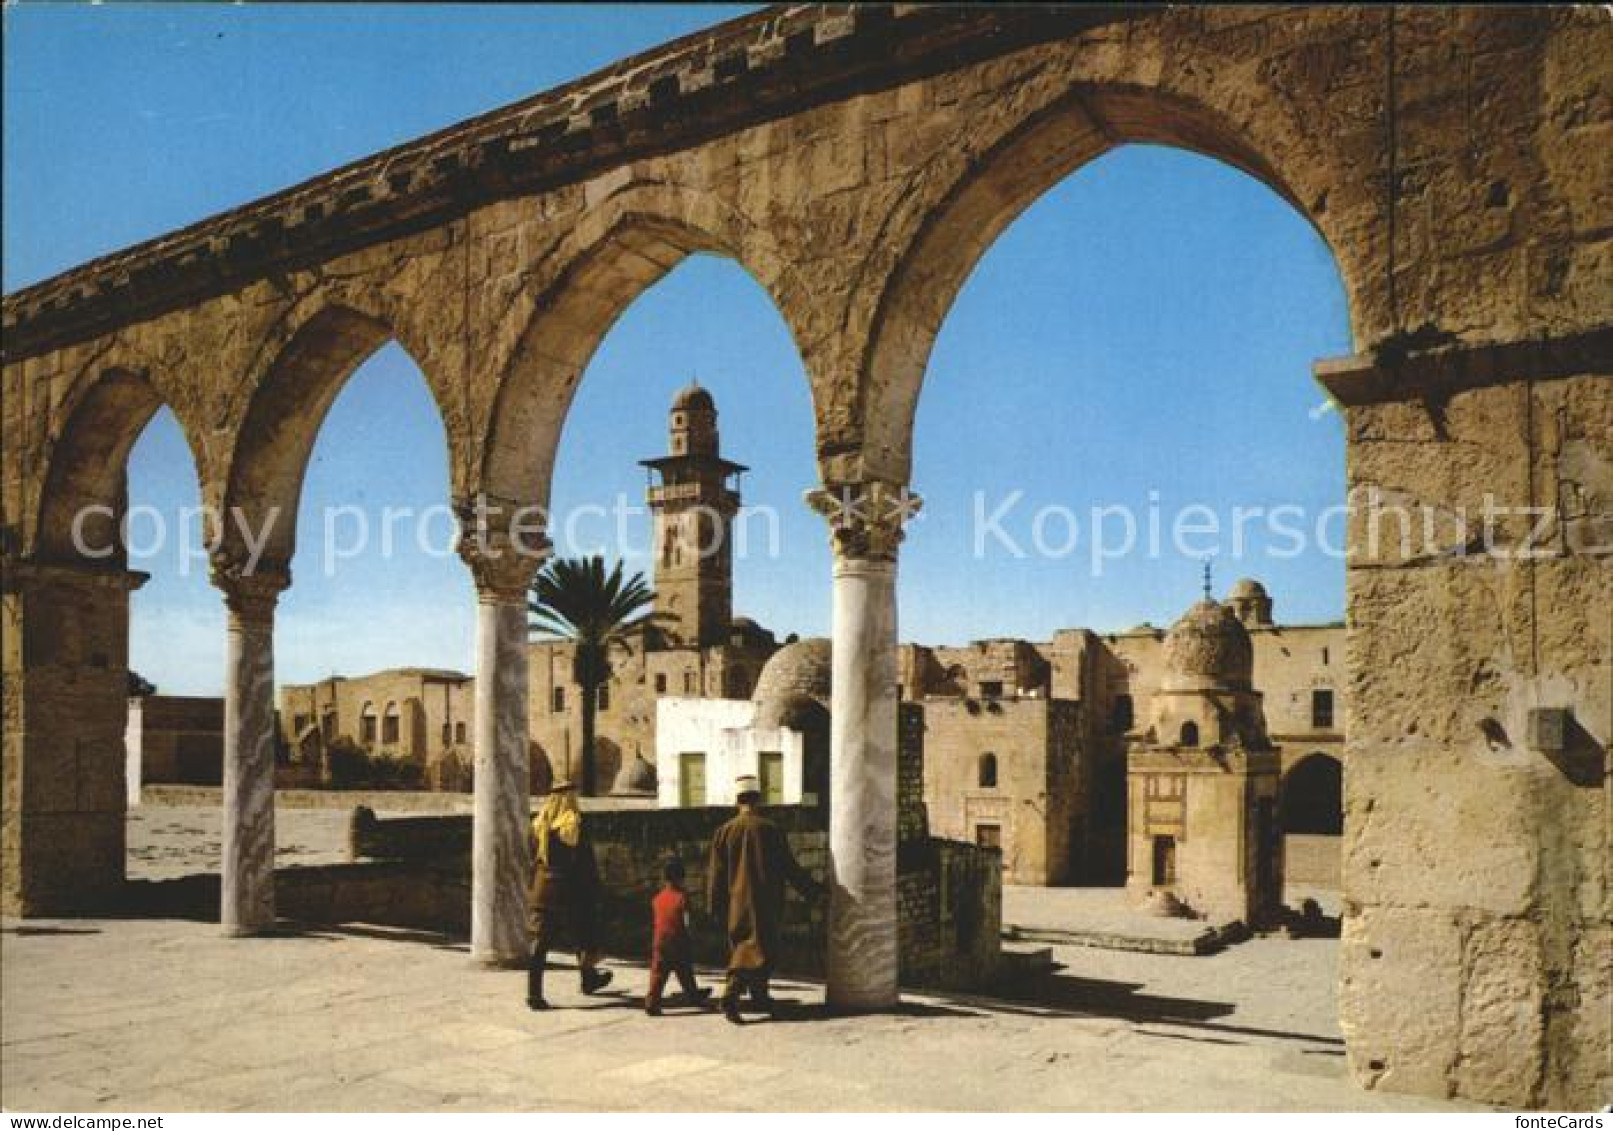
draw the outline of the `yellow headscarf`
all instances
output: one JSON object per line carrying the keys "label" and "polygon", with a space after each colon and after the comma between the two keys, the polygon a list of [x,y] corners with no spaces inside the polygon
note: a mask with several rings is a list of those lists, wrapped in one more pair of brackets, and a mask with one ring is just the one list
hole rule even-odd
{"label": "yellow headscarf", "polygon": [[540,864],[547,866],[549,837],[545,834],[552,830],[568,847],[574,847],[580,839],[581,825],[581,814],[574,789],[550,792],[532,826]]}

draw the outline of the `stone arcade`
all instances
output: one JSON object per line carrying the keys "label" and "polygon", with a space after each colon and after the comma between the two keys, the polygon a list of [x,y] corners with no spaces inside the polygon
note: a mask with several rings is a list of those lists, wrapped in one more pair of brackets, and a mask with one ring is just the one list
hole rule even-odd
{"label": "stone arcade", "polygon": [[[1546,543],[1530,545],[1539,521],[1517,510],[1494,524],[1487,553],[1400,552],[1356,514],[1348,528],[1349,740],[1340,1003],[1350,1065],[1363,1085],[1562,1107],[1601,1103],[1613,1022],[1608,773],[1613,524],[1612,232],[1613,28],[1602,9],[799,7],[771,8],[29,287],[4,300],[4,911],[35,914],[93,905],[122,879],[128,594],[142,578],[76,551],[72,523],[86,506],[118,506],[129,447],[159,404],[172,408],[194,452],[204,502],[261,530],[267,514],[295,515],[303,467],[324,412],[355,365],[385,341],[397,340],[421,367],[445,421],[453,493],[469,515],[481,501],[494,529],[464,554],[479,593],[472,933],[477,957],[506,962],[522,949],[528,723],[524,593],[537,565],[502,523],[546,499],[558,436],[581,369],[620,311],[691,251],[732,255],[769,291],[803,353],[834,550],[829,997],[837,1006],[881,1008],[896,1001],[896,579],[915,410],[931,345],[959,287],[992,239],[1038,195],[1096,155],[1130,141],[1185,145],[1262,179],[1313,222],[1333,250],[1348,296],[1354,357],[1317,365],[1346,422],[1349,488],[1447,516],[1499,506],[1545,508]],[[229,609],[223,925],[236,933],[271,923],[273,611],[290,574],[295,522],[279,522],[255,562],[232,520],[216,531],[215,578]]]}

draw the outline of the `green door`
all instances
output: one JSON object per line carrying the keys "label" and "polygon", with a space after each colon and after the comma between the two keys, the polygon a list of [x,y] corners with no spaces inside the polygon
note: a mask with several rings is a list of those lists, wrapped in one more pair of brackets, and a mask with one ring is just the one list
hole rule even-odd
{"label": "green door", "polygon": [[702,807],[706,805],[706,760],[704,752],[684,752],[679,757],[680,806],[685,807]]}
{"label": "green door", "polygon": [[784,798],[784,780],[783,757],[782,752],[764,751],[759,754],[759,777],[763,798],[763,803],[767,805],[782,805]]}

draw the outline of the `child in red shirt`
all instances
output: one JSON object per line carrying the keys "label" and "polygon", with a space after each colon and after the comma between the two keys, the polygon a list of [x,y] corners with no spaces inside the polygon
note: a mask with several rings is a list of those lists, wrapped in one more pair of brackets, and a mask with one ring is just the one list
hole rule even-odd
{"label": "child in red shirt", "polygon": [[645,1000],[645,1012],[653,1017],[661,1014],[662,993],[669,974],[675,974],[683,991],[685,1002],[704,1005],[712,990],[697,987],[692,964],[692,945],[688,931],[687,895],[684,888],[685,868],[679,856],[668,857],[663,868],[663,885],[652,901],[654,930],[649,992]]}

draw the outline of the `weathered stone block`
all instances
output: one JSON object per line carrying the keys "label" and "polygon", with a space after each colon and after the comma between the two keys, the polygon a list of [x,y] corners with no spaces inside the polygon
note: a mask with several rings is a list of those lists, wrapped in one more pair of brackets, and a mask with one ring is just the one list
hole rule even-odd
{"label": "weathered stone block", "polygon": [[1543,968],[1539,925],[1528,920],[1504,919],[1477,923],[1466,936],[1463,958],[1460,1051],[1452,1078],[1457,1094],[1502,1105],[1538,1095],[1544,1064],[1544,1006],[1548,972]]}
{"label": "weathered stone block", "polygon": [[1451,1095],[1450,1073],[1459,1049],[1462,972],[1462,929],[1454,914],[1446,911],[1367,906],[1344,920],[1340,957],[1340,1017],[1351,1073],[1365,1086],[1438,1095]]}

